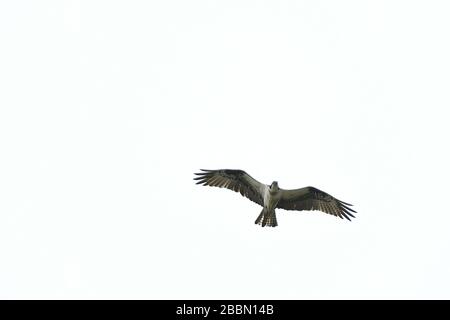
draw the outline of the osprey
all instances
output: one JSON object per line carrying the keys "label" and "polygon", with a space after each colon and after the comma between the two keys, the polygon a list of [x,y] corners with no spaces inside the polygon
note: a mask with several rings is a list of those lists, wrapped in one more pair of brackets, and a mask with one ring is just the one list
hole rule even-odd
{"label": "osprey", "polygon": [[195,184],[201,184],[207,186],[224,187],[237,192],[263,207],[261,212],[255,222],[263,227],[267,226],[276,227],[277,223],[275,209],[279,208],[287,210],[318,210],[351,221],[349,216],[354,218],[351,212],[357,212],[350,208],[351,204],[341,201],[326,193],[313,187],[306,187],[298,189],[288,190],[279,188],[277,181],[273,181],[271,185],[266,185],[259,182],[253,178],[243,170],[232,170],[228,169],[214,170],[199,169],[204,172],[194,174],[199,176],[193,179],[199,181]]}

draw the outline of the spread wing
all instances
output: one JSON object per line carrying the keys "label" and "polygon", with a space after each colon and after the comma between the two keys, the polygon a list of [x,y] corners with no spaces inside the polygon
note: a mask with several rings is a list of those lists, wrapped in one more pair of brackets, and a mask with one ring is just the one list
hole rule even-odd
{"label": "spread wing", "polygon": [[194,180],[198,180],[197,184],[201,184],[207,186],[224,187],[239,193],[254,202],[262,206],[264,205],[263,198],[263,193],[266,187],[265,185],[259,182],[242,170],[223,169],[219,170],[208,170],[200,169],[204,172],[198,173],[194,173],[199,176],[194,178]]}
{"label": "spread wing", "polygon": [[351,212],[357,213],[352,209],[348,207],[353,205],[339,200],[328,194],[320,190],[313,187],[306,187],[301,189],[289,190],[285,190],[281,189],[281,198],[276,207],[288,210],[318,210],[341,218],[345,218],[350,221],[349,216],[355,218]]}

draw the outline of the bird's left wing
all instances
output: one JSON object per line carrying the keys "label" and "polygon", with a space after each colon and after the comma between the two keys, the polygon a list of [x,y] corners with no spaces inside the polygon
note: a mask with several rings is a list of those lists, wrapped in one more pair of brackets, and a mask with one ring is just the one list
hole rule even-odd
{"label": "bird's left wing", "polygon": [[306,187],[301,189],[289,190],[281,189],[281,198],[277,205],[278,208],[289,210],[318,210],[341,218],[345,218],[350,221],[349,216],[355,218],[351,212],[357,213],[352,209],[348,207],[352,205],[337,199],[325,192],[313,187]]}
{"label": "bird's left wing", "polygon": [[241,170],[222,169],[220,170],[208,170],[200,169],[204,172],[198,173],[194,173],[199,176],[193,179],[198,180],[197,184],[201,184],[207,186],[224,187],[239,193],[254,202],[262,206],[264,205],[263,194],[266,186],[250,176],[245,171]]}

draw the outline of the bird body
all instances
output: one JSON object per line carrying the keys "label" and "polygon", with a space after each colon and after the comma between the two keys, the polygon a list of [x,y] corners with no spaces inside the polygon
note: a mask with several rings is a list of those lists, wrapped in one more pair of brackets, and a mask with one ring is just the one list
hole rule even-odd
{"label": "bird body", "polygon": [[279,188],[277,181],[273,181],[270,186],[261,183],[253,178],[242,170],[225,169],[217,170],[208,170],[200,169],[204,172],[198,173],[194,173],[198,176],[193,179],[198,180],[197,184],[201,184],[207,186],[224,187],[240,193],[247,198],[263,207],[262,211],[254,223],[259,224],[263,227],[268,226],[275,227],[278,225],[276,217],[275,209],[279,208],[287,210],[318,210],[341,218],[345,218],[350,221],[350,217],[354,217],[351,212],[357,212],[350,208],[351,204],[341,201],[322,191],[313,187],[308,187],[290,190]]}
{"label": "bird body", "polygon": [[257,224],[261,223],[262,226],[270,225],[271,226],[277,226],[277,223],[275,209],[277,205],[281,198],[281,194],[280,190],[276,181],[275,181],[269,186],[265,185],[264,196],[263,209],[260,214],[255,223]]}

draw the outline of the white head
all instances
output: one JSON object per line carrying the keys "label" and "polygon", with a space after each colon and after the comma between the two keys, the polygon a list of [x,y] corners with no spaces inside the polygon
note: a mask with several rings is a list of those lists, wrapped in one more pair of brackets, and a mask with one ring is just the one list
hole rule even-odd
{"label": "white head", "polygon": [[278,182],[277,181],[273,181],[271,185],[270,186],[270,190],[275,191],[279,190]]}

